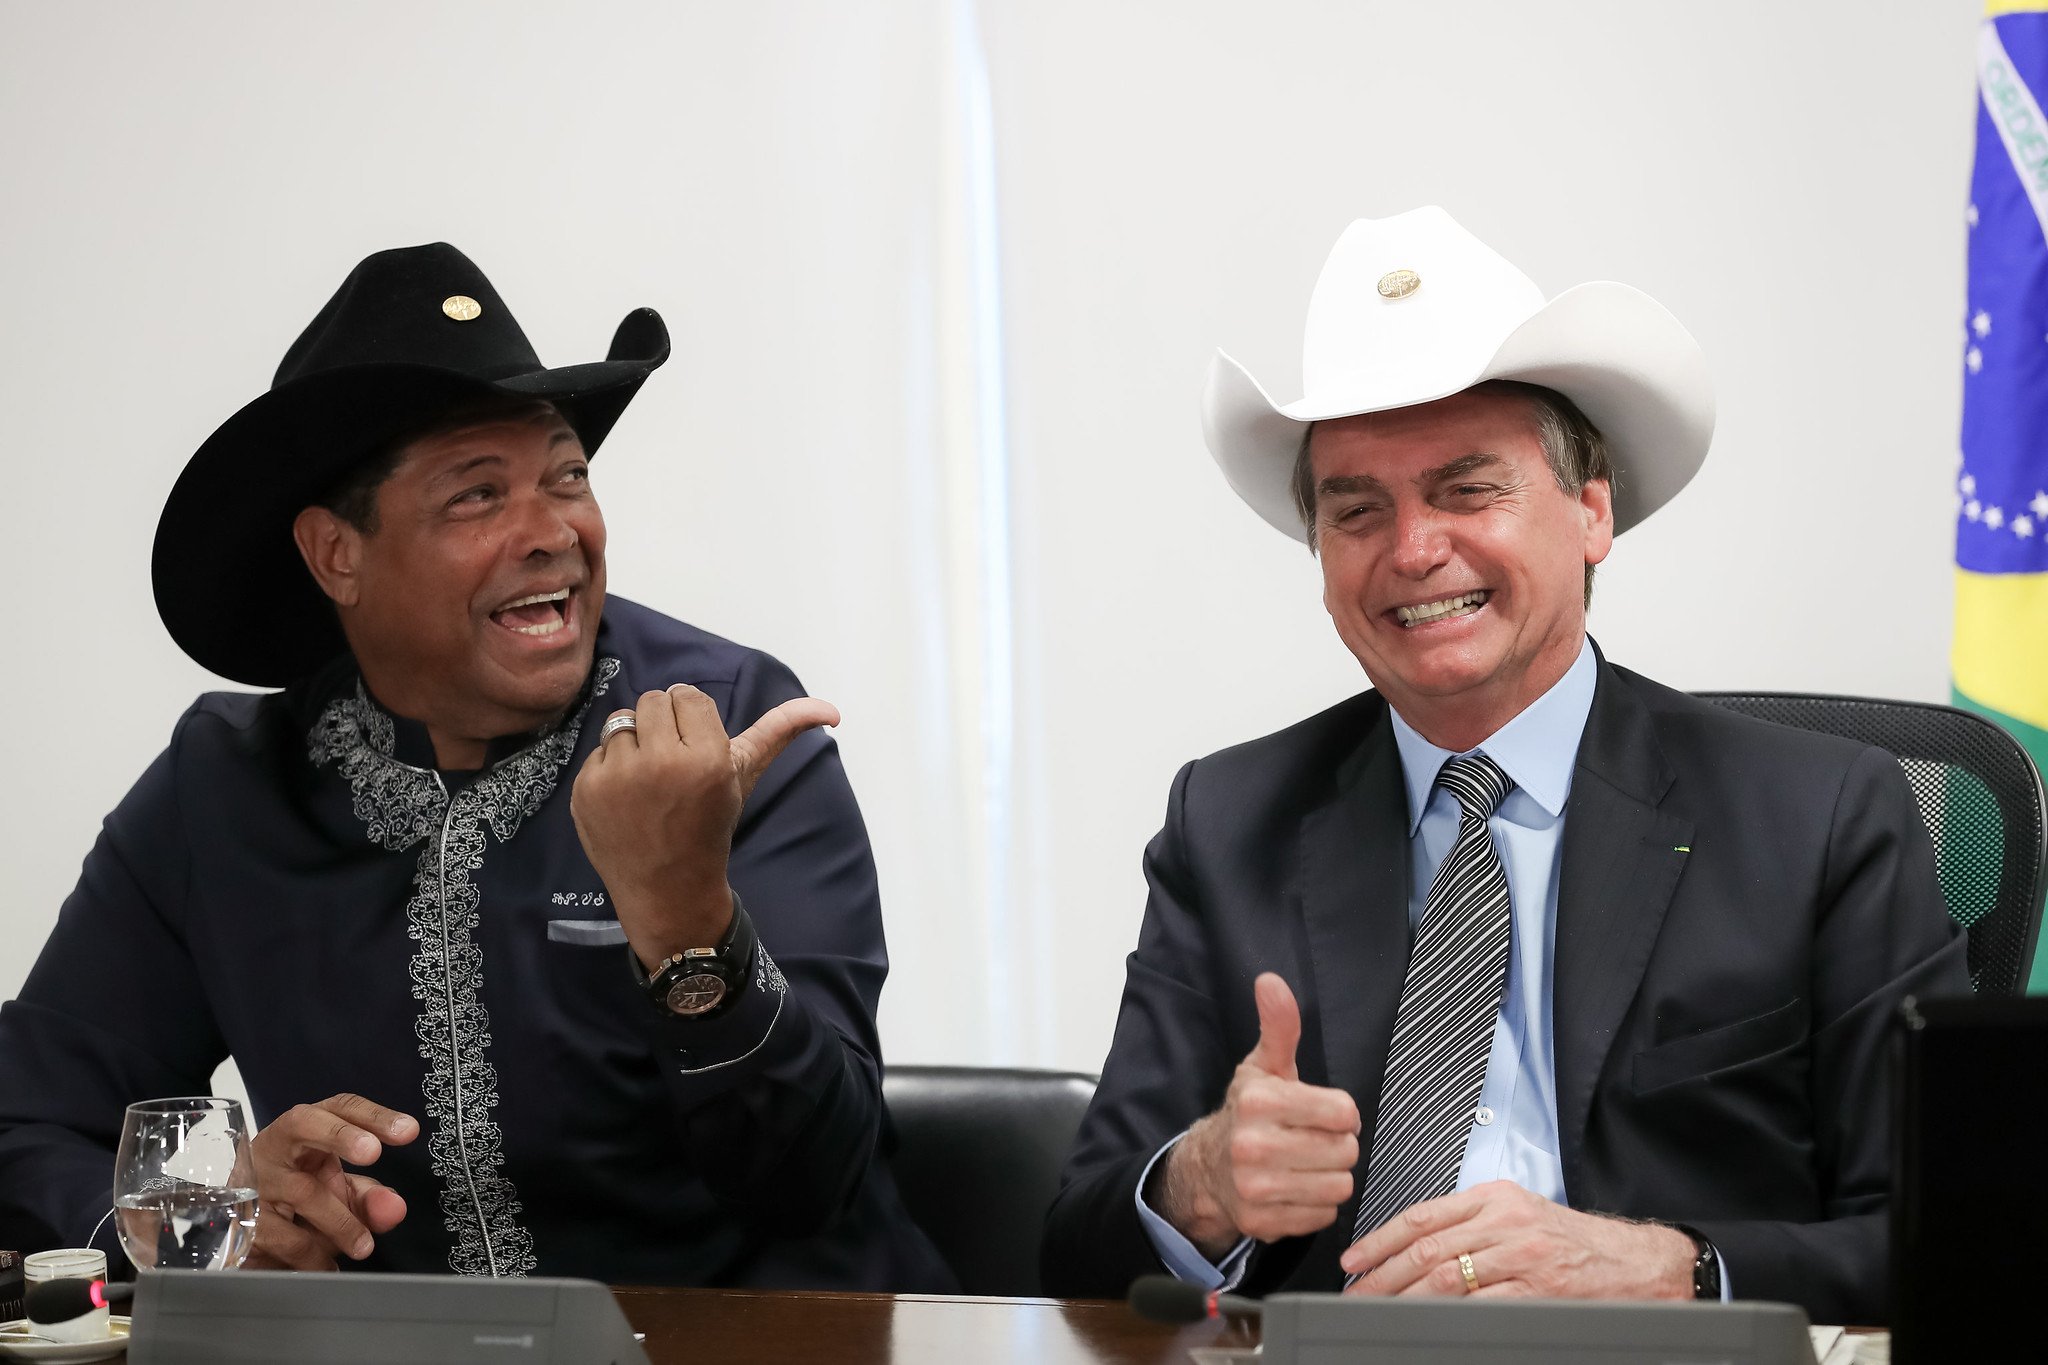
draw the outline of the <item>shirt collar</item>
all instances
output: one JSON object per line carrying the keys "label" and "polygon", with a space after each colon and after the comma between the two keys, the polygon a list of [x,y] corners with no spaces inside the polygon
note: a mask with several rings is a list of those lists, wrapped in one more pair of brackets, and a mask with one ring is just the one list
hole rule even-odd
{"label": "shirt collar", "polygon": [[498,736],[488,740],[483,763],[475,770],[441,770],[429,731],[423,723],[392,711],[370,692],[366,682],[358,674],[355,680],[358,696],[374,717],[367,738],[372,748],[406,766],[437,771],[458,787],[553,735],[570,718],[580,718],[591,697],[592,687],[604,661],[601,655],[593,661],[593,672],[587,676],[579,697],[561,718],[535,731]]}
{"label": "shirt collar", "polygon": [[[1495,761],[1518,788],[1526,793],[1553,818],[1562,814],[1569,792],[1577,753],[1590,712],[1597,680],[1596,659],[1589,639],[1585,639],[1573,664],[1551,688],[1470,752],[1482,752]],[[1433,745],[1389,707],[1408,798],[1410,837],[1417,830],[1443,764],[1457,754]]]}

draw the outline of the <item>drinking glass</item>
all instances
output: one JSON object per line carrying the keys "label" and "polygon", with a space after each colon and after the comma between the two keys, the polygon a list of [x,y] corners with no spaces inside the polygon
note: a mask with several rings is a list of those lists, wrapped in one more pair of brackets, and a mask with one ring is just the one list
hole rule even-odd
{"label": "drinking glass", "polygon": [[[55,1280],[106,1280],[108,1264],[106,1253],[96,1248],[66,1248],[34,1253],[23,1260],[24,1288],[32,1294],[37,1287]],[[87,1313],[54,1322],[43,1322],[29,1317],[28,1328],[35,1335],[64,1343],[106,1341],[111,1335],[111,1316],[108,1308],[100,1306]]]}
{"label": "drinking glass", "polygon": [[253,1240],[258,1204],[247,1126],[240,1104],[232,1099],[190,1097],[144,1101],[127,1107],[116,1163],[114,1198],[120,1238],[128,1257],[138,1269],[232,1269],[244,1262]]}

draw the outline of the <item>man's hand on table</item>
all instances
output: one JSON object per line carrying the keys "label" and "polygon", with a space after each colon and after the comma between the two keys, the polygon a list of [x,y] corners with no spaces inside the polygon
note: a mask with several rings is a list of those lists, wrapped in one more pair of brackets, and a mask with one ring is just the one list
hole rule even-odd
{"label": "man's hand on table", "polygon": [[[1574,1211],[1503,1179],[1412,1206],[1352,1245],[1340,1259],[1346,1274],[1367,1272],[1345,1292],[1355,1294],[1573,1298],[1693,1298],[1693,1240],[1675,1228]],[[1478,1288],[1468,1285],[1459,1255],[1469,1256]]]}
{"label": "man's hand on table", "polygon": [[634,729],[614,732],[592,751],[580,770],[572,789],[571,812],[586,855],[610,894],[618,919],[643,967],[651,972],[666,958],[689,948],[717,946],[731,924],[732,896],[726,879],[731,842],[743,804],[766,768],[801,732],[839,723],[839,713],[830,703],[807,697],[788,700],[766,713],[742,734],[729,739],[714,702],[698,688],[679,683],[667,690],[643,693],[636,708],[611,713],[634,716]]}
{"label": "man's hand on table", "polygon": [[342,1165],[367,1166],[379,1159],[385,1145],[406,1145],[419,1135],[417,1120],[353,1094],[343,1094],[314,1105],[297,1105],[255,1135],[251,1143],[260,1203],[255,1240],[246,1266],[259,1269],[336,1270],[339,1258],[362,1260],[374,1250],[374,1238],[396,1227],[407,1213],[404,1198],[370,1177],[346,1172]]}
{"label": "man's hand on table", "polygon": [[1265,972],[1253,983],[1261,1027],[1259,1042],[1237,1069],[1219,1109],[1196,1123],[1162,1162],[1147,1202],[1213,1261],[1246,1236],[1265,1242],[1312,1233],[1332,1223],[1352,1192],[1352,1171],[1358,1161],[1359,1112],[1347,1091],[1301,1083],[1294,1061],[1301,1030],[1299,1010],[1291,990],[1279,975]]}

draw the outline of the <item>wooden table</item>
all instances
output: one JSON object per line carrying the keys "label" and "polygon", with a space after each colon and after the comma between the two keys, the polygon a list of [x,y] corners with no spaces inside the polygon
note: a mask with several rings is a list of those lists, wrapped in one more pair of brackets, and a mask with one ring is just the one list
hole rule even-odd
{"label": "wooden table", "polygon": [[1191,1365],[1189,1351],[1203,1347],[1249,1348],[1257,1343],[1256,1328],[1208,1322],[1177,1328],[1140,1320],[1118,1301],[984,1298],[937,1296],[614,1287],[613,1293],[634,1329],[646,1335],[645,1348],[652,1365],[694,1365],[772,1361],[779,1365]]}
{"label": "wooden table", "polygon": [[645,1347],[653,1365],[700,1365],[704,1362],[776,1361],[780,1365],[1071,1365],[1187,1365],[1191,1347],[1253,1345],[1257,1337],[1244,1329],[1209,1323],[1177,1328],[1142,1321],[1118,1301],[976,1298],[932,1296],[617,1288],[614,1294],[635,1329],[646,1334]]}

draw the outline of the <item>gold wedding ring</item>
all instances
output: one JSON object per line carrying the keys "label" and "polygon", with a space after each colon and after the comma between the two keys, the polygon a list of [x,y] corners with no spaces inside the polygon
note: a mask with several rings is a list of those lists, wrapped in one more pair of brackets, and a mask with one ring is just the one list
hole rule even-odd
{"label": "gold wedding ring", "polygon": [[1467,1253],[1462,1253],[1456,1258],[1468,1293],[1478,1291],[1480,1285],[1471,1255]]}
{"label": "gold wedding ring", "polygon": [[636,714],[628,711],[616,714],[607,719],[600,729],[600,747],[615,734],[624,731],[636,731]]}

